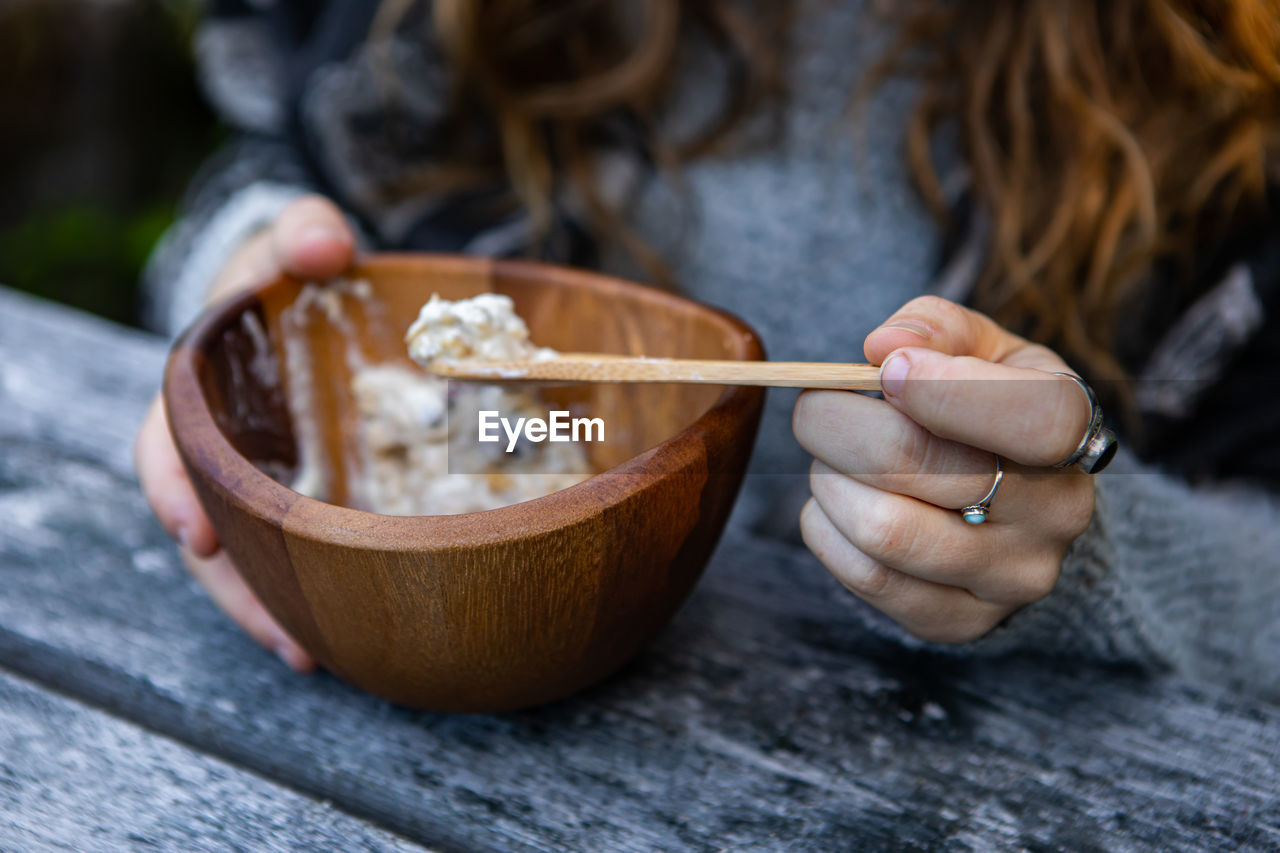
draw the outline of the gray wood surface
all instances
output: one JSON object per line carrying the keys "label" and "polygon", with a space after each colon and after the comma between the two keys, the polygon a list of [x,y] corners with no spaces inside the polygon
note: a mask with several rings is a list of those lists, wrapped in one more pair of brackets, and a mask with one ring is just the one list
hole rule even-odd
{"label": "gray wood surface", "polygon": [[110,853],[133,849],[201,851],[313,851],[318,850],[423,851],[423,847],[378,829],[309,798],[100,711],[0,672],[0,848],[28,853],[49,850]]}
{"label": "gray wood surface", "polygon": [[160,374],[161,343],[0,290],[0,589],[0,665],[184,743],[335,805],[405,837],[447,849],[552,850],[755,849],[1138,850],[1280,848],[1280,708],[1164,678],[1033,661],[955,663],[879,647],[853,627],[847,595],[805,555],[736,533],[727,537],[699,589],[652,650],[618,676],[580,696],[534,711],[494,716],[447,716],[406,711],[365,696],[328,676],[296,677],[226,622],[181,571],[172,548],[146,510],[129,470],[127,443]]}

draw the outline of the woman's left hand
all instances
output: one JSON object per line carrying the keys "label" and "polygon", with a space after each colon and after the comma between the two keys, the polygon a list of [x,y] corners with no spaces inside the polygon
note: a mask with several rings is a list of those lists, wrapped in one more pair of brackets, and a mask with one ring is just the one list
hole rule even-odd
{"label": "woman's left hand", "polygon": [[[839,391],[806,391],[797,402],[792,423],[797,439],[815,458],[810,475],[812,495],[801,515],[802,536],[811,550],[846,587],[927,642],[966,642],[984,635],[1017,608],[1047,596],[1055,586],[1067,547],[1089,524],[1096,500],[1091,476],[1051,467],[1074,452],[1086,429],[1090,406],[1077,383],[1052,373],[1070,370],[1056,354],[1006,331],[985,316],[934,296],[910,302],[866,338],[864,349],[869,362],[880,365],[885,400]],[[970,525],[957,510],[980,501],[994,481],[997,454],[1005,473],[986,524]]]}

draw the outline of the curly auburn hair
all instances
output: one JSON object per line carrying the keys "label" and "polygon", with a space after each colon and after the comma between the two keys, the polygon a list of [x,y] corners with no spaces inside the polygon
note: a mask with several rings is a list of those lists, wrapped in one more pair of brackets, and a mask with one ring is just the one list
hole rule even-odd
{"label": "curly auburn hair", "polygon": [[[1095,379],[1125,376],[1117,351],[1118,321],[1164,260],[1190,261],[1197,247],[1212,246],[1261,214],[1280,138],[1280,0],[913,0],[884,12],[897,34],[895,45],[866,78],[870,84],[889,74],[911,74],[923,81],[919,103],[907,129],[906,152],[918,188],[940,219],[949,216],[929,143],[944,125],[957,129],[975,200],[991,221],[986,256],[973,304],[1006,326],[1055,349]],[[456,146],[434,172],[435,181],[502,180],[540,229],[550,228],[553,198],[568,190],[585,202],[599,239],[619,241],[661,278],[664,269],[594,186],[594,157],[617,140],[620,117],[644,139],[646,156],[661,169],[713,152],[753,110],[784,99],[784,50],[778,46],[793,11],[784,0],[433,0],[430,28],[451,62]],[[675,84],[684,35],[699,39],[729,72],[720,109],[692,139],[662,139],[654,131]],[[388,34],[415,0],[383,0],[373,37]],[[481,124],[492,132],[478,137],[468,130]]]}

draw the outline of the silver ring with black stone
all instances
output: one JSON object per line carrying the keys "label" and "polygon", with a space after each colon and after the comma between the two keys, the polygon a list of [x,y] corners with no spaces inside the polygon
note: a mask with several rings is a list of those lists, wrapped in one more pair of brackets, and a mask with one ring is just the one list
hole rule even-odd
{"label": "silver ring with black stone", "polygon": [[1087,474],[1095,474],[1101,471],[1110,463],[1118,448],[1118,440],[1114,432],[1103,425],[1103,412],[1096,395],[1092,388],[1078,376],[1069,372],[1056,372],[1052,375],[1065,377],[1076,383],[1085,394],[1089,405],[1089,419],[1085,434],[1076,449],[1066,458],[1053,467],[1063,469],[1073,466]]}

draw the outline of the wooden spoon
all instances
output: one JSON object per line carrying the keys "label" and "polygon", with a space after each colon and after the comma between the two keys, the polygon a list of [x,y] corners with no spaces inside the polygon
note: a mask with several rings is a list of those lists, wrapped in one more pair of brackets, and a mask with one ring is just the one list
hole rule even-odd
{"label": "wooden spoon", "polygon": [[552,359],[515,361],[437,360],[427,368],[430,372],[446,378],[492,382],[498,381],[619,382],[679,383],[787,387],[860,391],[880,391],[879,369],[876,365],[815,362],[778,362],[634,357],[594,353],[564,353]]}

